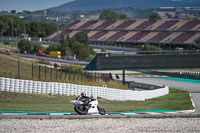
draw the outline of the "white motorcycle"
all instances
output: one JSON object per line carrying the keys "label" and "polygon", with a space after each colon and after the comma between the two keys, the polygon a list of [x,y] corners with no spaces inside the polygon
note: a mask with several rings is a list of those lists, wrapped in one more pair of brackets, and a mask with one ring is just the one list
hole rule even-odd
{"label": "white motorcycle", "polygon": [[98,106],[98,102],[97,99],[91,99],[91,100],[87,105],[82,102],[83,101],[75,100],[69,102],[72,103],[74,105],[74,109],[79,115],[94,114],[98,114],[105,115],[106,113],[106,111],[102,108]]}

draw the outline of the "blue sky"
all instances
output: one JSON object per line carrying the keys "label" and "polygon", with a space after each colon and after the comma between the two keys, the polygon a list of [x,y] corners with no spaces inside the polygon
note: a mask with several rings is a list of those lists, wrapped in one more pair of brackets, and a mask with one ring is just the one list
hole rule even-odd
{"label": "blue sky", "polygon": [[3,10],[9,11],[14,9],[15,10],[20,11],[27,10],[32,11],[44,9],[56,6],[58,6],[65,3],[72,1],[74,0],[0,0],[0,8],[1,12]]}

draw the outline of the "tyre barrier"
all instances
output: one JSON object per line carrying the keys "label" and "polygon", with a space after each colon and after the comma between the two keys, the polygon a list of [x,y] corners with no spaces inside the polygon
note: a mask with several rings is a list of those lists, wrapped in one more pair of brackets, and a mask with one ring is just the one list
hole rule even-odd
{"label": "tyre barrier", "polygon": [[80,94],[81,92],[85,92],[88,96],[95,98],[99,97],[100,98],[108,100],[116,100],[121,101],[130,100],[143,101],[147,99],[150,99],[158,97],[165,95],[169,93],[169,87],[167,86],[162,87],[164,88],[157,88],[159,89],[141,91],[125,90],[103,87],[92,86],[80,85],[65,83],[49,82],[45,82],[26,80],[16,79],[6,78],[0,77],[0,91],[16,92],[23,93],[44,94],[57,95],[76,96]]}

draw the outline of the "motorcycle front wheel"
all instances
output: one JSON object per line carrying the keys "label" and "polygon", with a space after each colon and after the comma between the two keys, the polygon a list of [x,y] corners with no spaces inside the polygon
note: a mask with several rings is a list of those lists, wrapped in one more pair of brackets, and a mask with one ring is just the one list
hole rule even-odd
{"label": "motorcycle front wheel", "polygon": [[98,106],[97,107],[97,108],[99,112],[99,114],[104,115],[106,114],[106,111],[102,108]]}
{"label": "motorcycle front wheel", "polygon": [[89,112],[88,111],[84,105],[80,104],[78,106],[77,104],[74,108],[75,111],[80,115],[85,115]]}

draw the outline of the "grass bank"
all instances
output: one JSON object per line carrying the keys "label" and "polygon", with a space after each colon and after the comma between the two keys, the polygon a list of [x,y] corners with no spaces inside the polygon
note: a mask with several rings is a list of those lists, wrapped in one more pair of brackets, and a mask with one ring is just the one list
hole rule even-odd
{"label": "grass bank", "polygon": [[[40,69],[39,66],[40,60],[34,60],[26,59],[15,56],[11,56],[0,54],[0,77],[14,78],[18,78],[18,60],[20,60],[20,79],[32,80],[39,81],[54,82],[71,83],[76,84],[83,85],[100,86],[107,85],[107,87],[112,88],[124,89],[126,90],[129,88],[121,83],[114,81],[111,80],[107,82],[104,81],[100,78],[96,78],[94,79],[91,75],[87,75],[89,74],[84,72],[83,73],[82,75],[75,73],[66,73],[62,71],[54,69],[49,68],[51,67],[46,67],[46,71],[45,69],[45,65],[40,65]],[[33,68],[33,79],[32,76],[32,63],[34,67]],[[38,78],[39,76],[39,68],[40,70],[40,79]],[[46,72],[46,77],[45,75]]]}
{"label": "grass bank", "polygon": [[[59,96],[46,95],[30,94],[15,93],[7,92],[0,92],[0,110],[3,111],[49,111],[74,112],[73,105],[69,103],[70,101],[75,99],[75,97]],[[104,108],[108,112],[124,112],[131,111],[152,110],[184,110],[193,109],[189,94],[188,92],[174,89],[170,89],[170,93],[168,95],[153,99],[144,101],[111,101],[107,100],[99,99],[99,105]]]}

